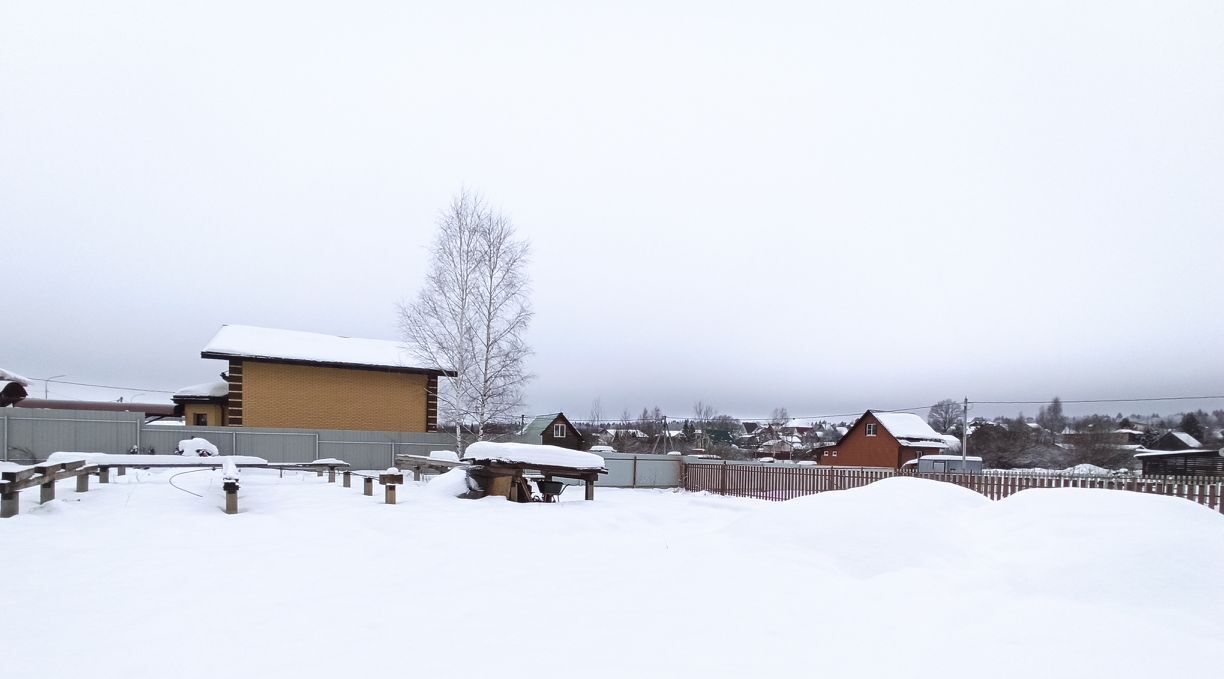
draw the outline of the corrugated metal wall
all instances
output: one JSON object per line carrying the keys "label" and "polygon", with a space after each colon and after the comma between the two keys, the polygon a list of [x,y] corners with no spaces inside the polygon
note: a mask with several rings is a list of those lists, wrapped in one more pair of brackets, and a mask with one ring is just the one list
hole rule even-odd
{"label": "corrugated metal wall", "polygon": [[[454,434],[290,429],[199,427],[145,424],[142,414],[48,409],[0,408],[0,443],[4,460],[27,463],[45,460],[51,453],[60,451],[126,453],[135,445],[144,453],[173,454],[180,440],[195,437],[204,438],[216,445],[221,453],[259,456],[273,462],[307,462],[324,458],[336,458],[348,462],[353,469],[384,469],[392,465],[395,454],[427,455],[431,450],[453,450]],[[597,485],[623,487],[677,487],[680,482],[681,459],[677,456],[607,453],[604,460],[610,473],[600,477]]]}
{"label": "corrugated metal wall", "polygon": [[45,460],[51,453],[60,451],[126,453],[135,445],[145,453],[172,454],[180,440],[199,436],[213,442],[222,454],[242,454],[262,457],[272,462],[303,462],[332,457],[347,461],[355,469],[384,469],[392,465],[395,453],[427,454],[429,450],[453,449],[453,435],[442,433],[378,432],[367,431],[198,427],[145,424],[142,414],[70,410],[0,408],[0,459],[25,463]]}

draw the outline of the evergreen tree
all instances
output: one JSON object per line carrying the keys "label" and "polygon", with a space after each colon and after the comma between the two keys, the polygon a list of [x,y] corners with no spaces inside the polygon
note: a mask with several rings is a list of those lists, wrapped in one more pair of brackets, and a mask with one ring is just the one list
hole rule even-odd
{"label": "evergreen tree", "polygon": [[1182,418],[1180,422],[1180,429],[1201,442],[1204,438],[1204,434],[1202,426],[1198,417],[1193,413],[1186,413]]}

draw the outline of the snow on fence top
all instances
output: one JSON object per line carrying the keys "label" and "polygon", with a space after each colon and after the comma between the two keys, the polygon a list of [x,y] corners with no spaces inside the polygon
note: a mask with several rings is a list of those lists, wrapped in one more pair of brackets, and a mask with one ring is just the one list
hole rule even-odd
{"label": "snow on fence top", "polygon": [[207,397],[211,398],[227,396],[229,391],[229,384],[225,381],[216,381],[198,384],[185,387],[175,392],[173,396],[180,397]]}
{"label": "snow on fence top", "polygon": [[15,382],[26,387],[30,386],[30,380],[10,371],[0,368],[0,381],[8,381]]}
{"label": "snow on fence top", "polygon": [[91,465],[110,466],[156,467],[161,466],[181,466],[185,464],[195,464],[222,467],[227,462],[246,465],[268,465],[267,459],[251,456],[225,456],[189,458],[179,455],[110,454],[106,453],[74,452],[54,452],[46,460],[51,463],[61,463],[82,460]]}
{"label": "snow on fence top", "polygon": [[238,325],[224,325],[204,348],[201,354],[206,358],[242,357],[329,364],[340,364],[383,367],[424,372],[440,372],[423,368],[413,368],[408,362],[413,357],[407,345],[396,341],[355,338],[307,332]]}
{"label": "snow on fence top", "polygon": [[490,460],[521,464],[550,466],[589,470],[604,469],[604,460],[599,455],[552,446],[516,443],[503,443],[482,441],[471,444],[465,451],[463,456],[464,460]]}

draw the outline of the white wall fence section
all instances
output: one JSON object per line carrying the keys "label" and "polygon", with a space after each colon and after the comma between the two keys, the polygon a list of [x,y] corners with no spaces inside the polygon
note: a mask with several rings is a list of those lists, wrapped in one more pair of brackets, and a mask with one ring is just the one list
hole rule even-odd
{"label": "white wall fence section", "polygon": [[384,469],[392,465],[395,454],[425,454],[434,449],[453,449],[454,438],[452,434],[299,429],[197,427],[145,424],[143,414],[69,410],[0,408],[0,460],[24,463],[40,462],[57,451],[125,453],[135,446],[145,453],[172,454],[181,440],[198,436],[214,443],[222,454],[254,455],[272,462],[304,462],[333,457],[349,462],[354,469]]}
{"label": "white wall fence section", "polygon": [[632,488],[675,488],[681,485],[682,456],[647,454],[604,453],[605,465],[609,474],[599,476],[596,486]]}

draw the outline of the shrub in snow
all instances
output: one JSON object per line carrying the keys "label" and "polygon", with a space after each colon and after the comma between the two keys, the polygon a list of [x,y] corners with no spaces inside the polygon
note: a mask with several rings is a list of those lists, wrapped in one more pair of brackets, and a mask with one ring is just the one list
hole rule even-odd
{"label": "shrub in snow", "polygon": [[203,438],[196,437],[191,439],[181,440],[178,445],[177,453],[184,456],[195,457],[207,457],[220,455],[217,447],[209,441]]}

